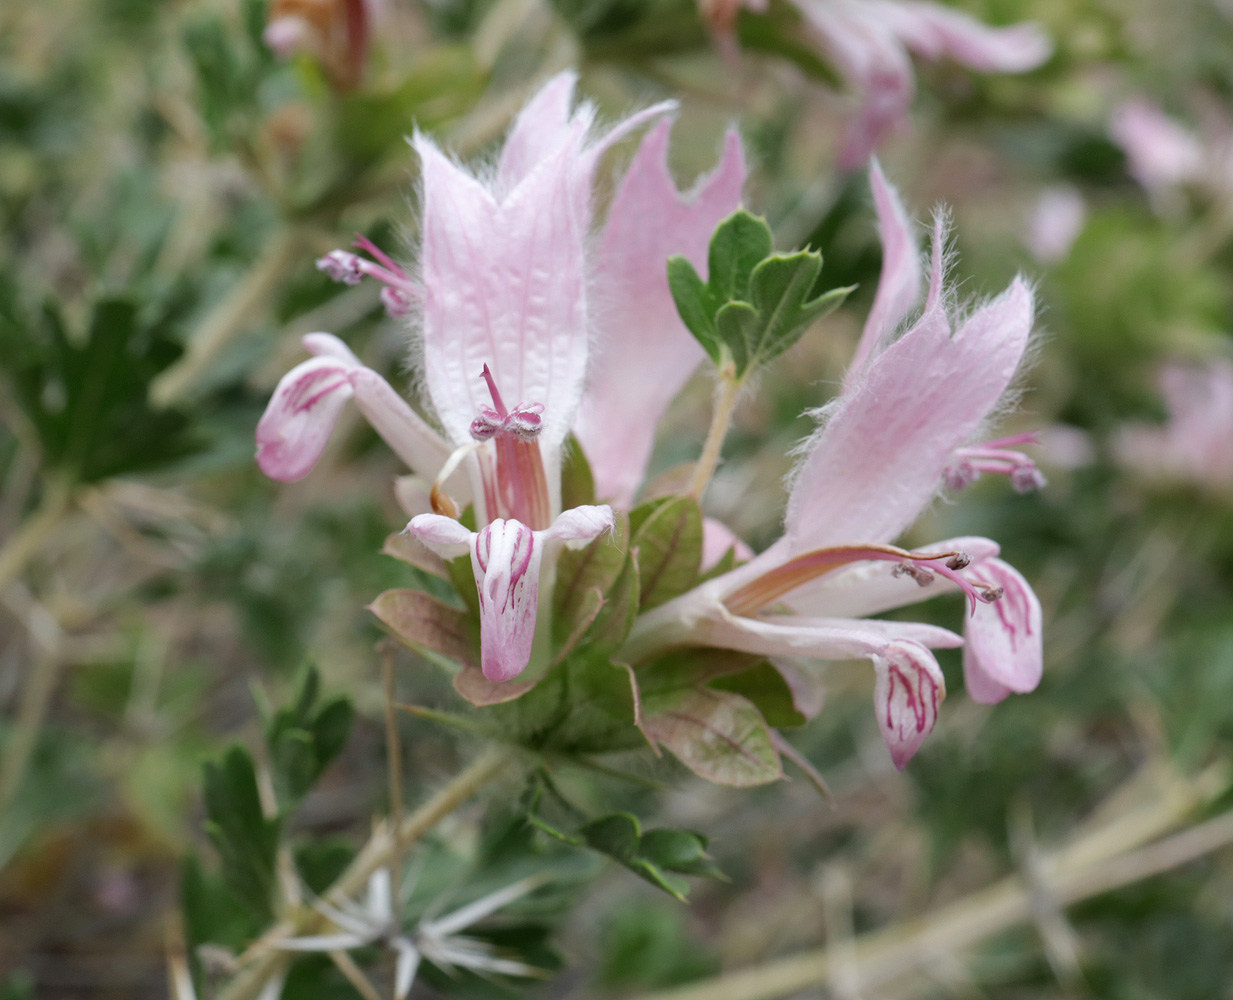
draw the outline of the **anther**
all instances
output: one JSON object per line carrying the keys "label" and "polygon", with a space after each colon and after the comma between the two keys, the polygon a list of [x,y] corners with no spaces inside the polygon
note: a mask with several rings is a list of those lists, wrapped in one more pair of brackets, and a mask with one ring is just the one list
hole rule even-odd
{"label": "anther", "polygon": [[1004,588],[1001,586],[994,586],[978,584],[975,586],[980,592],[982,597],[986,602],[991,603],[996,601],[1002,598],[1004,594]]}
{"label": "anther", "polygon": [[966,552],[958,552],[946,561],[947,568],[957,571],[965,568],[971,563],[971,558]]}
{"label": "anther", "polygon": [[905,561],[897,564],[892,571],[892,575],[896,577],[907,576],[912,579],[921,587],[926,587],[934,581],[934,573],[926,567],[910,562]]}

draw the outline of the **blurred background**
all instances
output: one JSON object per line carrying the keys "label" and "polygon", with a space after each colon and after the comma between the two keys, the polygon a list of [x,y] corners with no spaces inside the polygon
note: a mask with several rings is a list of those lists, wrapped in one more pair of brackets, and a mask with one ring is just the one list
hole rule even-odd
{"label": "blurred background", "polygon": [[[840,380],[876,285],[880,256],[865,173],[837,166],[854,90],[786,2],[758,11],[699,11],[687,0],[388,0],[363,7],[341,0],[51,0],[0,6],[0,999],[167,997],[167,955],[218,915],[181,912],[182,890],[217,863],[203,823],[202,767],[232,741],[258,746],[271,706],[285,704],[311,661],[325,691],[355,703],[351,737],[289,822],[321,872],[336,872],[387,806],[378,625],[364,605],[413,571],[380,551],[405,521],[393,494],[399,463],[351,411],[313,475],[292,486],[268,482],[253,464],[253,430],[278,377],[303,357],[299,334],[328,329],[409,393],[407,335],[370,286],[333,284],[313,259],[361,232],[391,250],[414,236],[416,163],[403,139],[417,126],[466,157],[488,155],[526,96],[549,74],[570,65],[608,118],[669,95],[683,104],[670,155],[682,184],[710,167],[727,124],[739,123],[752,163],[746,205],[769,218],[780,246],[820,248],[826,286],[859,283],[859,291],[765,374],[758,394],[743,406],[707,507],[758,549],[776,536],[790,451]],[[828,780],[833,803],[800,779],[747,792],[705,785],[668,762],[656,766],[662,790],[595,781],[575,794],[706,833],[725,880],[696,883],[687,907],[620,871],[574,861],[574,892],[541,922],[561,971],[532,984],[429,977],[414,996],[630,997],[807,951],[826,966],[779,996],[1210,999],[1233,993],[1233,831],[1219,825],[1233,785],[1233,7],[1226,0],[963,0],[953,5],[991,25],[1036,20],[1056,46],[1050,60],[1027,74],[980,74],[948,62],[919,62],[911,121],[882,143],[881,163],[919,218],[944,204],[955,217],[956,274],[965,295],[994,294],[1019,270],[1036,280],[1041,304],[1035,363],[1007,432],[1040,430],[1045,489],[1020,496],[989,476],[921,522],[914,540],[989,533],[1044,603],[1046,671],[1040,690],[986,709],[964,696],[957,651],[939,652],[952,692],[934,736],[902,775],[891,769],[870,714],[868,667],[829,671],[825,711],[792,739]],[[518,787],[458,812],[429,848],[442,872],[486,865]],[[410,718],[402,726],[409,796],[423,796],[473,754],[465,736]],[[656,470],[696,456],[710,417],[710,381],[701,373],[674,406],[655,453]],[[265,925],[253,915],[211,932],[192,958],[204,1000],[242,942]],[[397,663],[400,700],[447,705],[448,680],[406,652]],[[286,987],[291,1000],[359,995],[323,959],[307,959]],[[923,605],[931,620],[954,626],[959,599]]]}

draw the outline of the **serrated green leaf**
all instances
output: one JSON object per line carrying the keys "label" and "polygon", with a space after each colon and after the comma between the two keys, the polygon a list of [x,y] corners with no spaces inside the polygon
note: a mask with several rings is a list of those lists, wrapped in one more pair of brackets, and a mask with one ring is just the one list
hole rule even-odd
{"label": "serrated green leaf", "polygon": [[242,746],[232,744],[218,761],[207,762],[204,767],[204,798],[207,817],[206,830],[220,856],[225,884],[263,918],[268,919],[273,915],[272,900],[275,883],[275,860],[279,838],[280,822],[276,819],[267,819],[262,810],[252,758]]}
{"label": "serrated green leaf", "polygon": [[694,586],[698,577],[702,548],[702,518],[699,506],[692,497],[678,496],[659,503],[648,516],[640,519],[631,541],[631,551],[636,553],[640,584],[640,609],[644,611],[664,603]]}

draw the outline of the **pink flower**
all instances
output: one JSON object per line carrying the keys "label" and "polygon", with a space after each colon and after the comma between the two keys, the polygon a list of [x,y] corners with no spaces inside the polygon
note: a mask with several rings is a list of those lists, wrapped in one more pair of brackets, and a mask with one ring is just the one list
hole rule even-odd
{"label": "pink flower", "polygon": [[1082,231],[1087,215],[1086,203],[1079,191],[1068,185],[1063,184],[1050,187],[1043,191],[1036,203],[1030,216],[1026,244],[1031,253],[1040,261],[1047,264],[1056,263],[1066,258],[1074,242]]}
{"label": "pink flower", "polygon": [[936,626],[867,617],[950,589],[964,592],[972,610],[966,626],[965,673],[971,697],[987,703],[1037,687],[1042,670],[1041,607],[1023,577],[999,559],[997,543],[983,538],[950,539],[912,552],[891,545],[929,505],[1007,390],[1023,357],[1033,322],[1033,295],[1022,279],[957,323],[949,315],[942,287],[942,232],[935,228],[931,277],[923,313],[896,341],[888,337],[913,304],[907,292],[919,284],[916,256],[901,249],[913,243],[906,215],[875,164],[872,179],[886,254],[873,323],[866,328],[853,371],[838,398],[818,414],[820,428],[801,448],[802,459],[792,478],[783,537],[755,559],[642,616],[621,656],[631,660],[680,644],[713,645],[769,655],[829,659],[870,658],[876,671],[875,706],[879,726],[897,767],[903,768],[934,726],[946,687],[930,649],[962,645],[964,638]]}
{"label": "pink flower", "polygon": [[1125,102],[1114,111],[1109,126],[1111,136],[1126,154],[1129,173],[1147,190],[1154,193],[1198,180],[1203,173],[1205,156],[1203,147],[1196,135],[1164,112],[1159,106],[1143,98],[1137,98]]}
{"label": "pink flower", "polygon": [[[421,235],[415,277],[362,237],[358,244],[372,260],[339,249],[321,259],[318,267],[347,284],[371,277],[383,283],[387,310],[415,318],[426,401],[442,431],[435,431],[335,338],[306,344],[318,355],[284,376],[258,428],[258,462],[275,479],[305,476],[321,454],[341,406],[351,397],[396,452],[433,487],[434,514],[414,517],[406,530],[440,553],[470,551],[481,601],[481,666],[489,680],[506,681],[526,669],[533,651],[541,560],[557,546],[590,540],[613,523],[610,507],[582,507],[561,513],[561,449],[575,426],[593,465],[599,496],[628,505],[645,470],[659,416],[704,355],[677,315],[667,286],[666,257],[680,252],[700,261],[716,223],[738,208],[745,170],[739,139],[729,134],[720,166],[686,195],[679,194],[665,167],[669,128],[664,122],[647,136],[618,189],[599,241],[592,240],[592,190],[597,161],[612,144],[672,107],[657,104],[598,134],[590,104],[573,105],[574,74],[563,73],[549,81],[517,117],[491,175],[482,179],[450,159],[425,135],[414,137],[422,174]],[[452,497],[472,504],[479,530],[473,533],[459,525]]]}
{"label": "pink flower", "polygon": [[957,10],[925,0],[792,0],[803,16],[812,37],[857,94],[860,107],[845,136],[840,161],[845,169],[859,168],[890,132],[906,120],[916,89],[909,53],[930,61],[948,58],[978,72],[1022,73],[1042,65],[1052,53],[1052,44],[1039,26],[1028,22],[1000,28],[990,27]]}
{"label": "pink flower", "polygon": [[1122,464],[1146,477],[1159,480],[1196,484],[1221,493],[1233,492],[1233,362],[1218,358],[1201,367],[1173,364],[1162,369],[1160,380],[1161,389],[1169,415],[1164,425],[1129,424],[1120,430],[1113,442],[1115,455]]}

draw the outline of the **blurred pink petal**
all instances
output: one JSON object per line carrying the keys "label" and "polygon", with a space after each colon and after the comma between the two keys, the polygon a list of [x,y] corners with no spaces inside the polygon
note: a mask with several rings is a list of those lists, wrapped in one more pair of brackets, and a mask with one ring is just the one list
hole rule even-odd
{"label": "blurred pink petal", "polygon": [[1071,185],[1057,185],[1044,190],[1037,202],[1030,217],[1026,244],[1030,252],[1043,263],[1055,263],[1064,259],[1083,228],[1087,213],[1086,204],[1081,194]]}
{"label": "blurred pink petal", "polygon": [[648,134],[617,189],[598,248],[593,292],[600,330],[586,395],[575,429],[591,464],[598,495],[622,506],[631,504],[650,457],[657,425],[666,409],[704,357],[704,351],[680,320],[666,281],[667,257],[676,254],[686,256],[704,278],[709,240],[717,224],[738,208],[747,169],[738,133],[729,131],[720,163],[687,193],[679,192],[666,164],[671,123],[664,121]]}
{"label": "blurred pink petal", "polygon": [[958,10],[936,3],[907,0],[874,0],[873,4],[879,17],[907,48],[920,57],[932,60],[949,58],[970,69],[987,73],[1023,73],[1041,66],[1052,55],[1053,43],[1040,26],[1032,23],[1022,23],[1004,27],[991,27]]}
{"label": "blurred pink petal", "polygon": [[1204,153],[1202,145],[1195,134],[1170,117],[1156,104],[1142,97],[1125,102],[1115,110],[1110,120],[1110,135],[1126,154],[1129,173],[1147,189],[1156,192],[1200,179],[1204,169]]}
{"label": "blurred pink petal", "polygon": [[1233,489],[1233,362],[1218,358],[1201,367],[1176,364],[1163,367],[1160,379],[1169,419],[1162,425],[1131,423],[1121,428],[1113,439],[1114,453],[1120,463],[1147,478],[1175,482],[1192,483],[1220,492]]}

